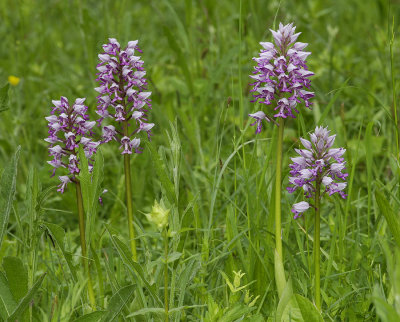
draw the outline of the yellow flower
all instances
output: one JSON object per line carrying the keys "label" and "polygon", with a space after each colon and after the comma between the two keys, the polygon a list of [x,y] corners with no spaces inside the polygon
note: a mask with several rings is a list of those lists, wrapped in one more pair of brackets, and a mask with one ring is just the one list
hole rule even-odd
{"label": "yellow flower", "polygon": [[11,74],[8,78],[8,82],[13,86],[17,86],[19,84],[20,80],[20,78],[12,75]]}
{"label": "yellow flower", "polygon": [[165,208],[163,203],[160,204],[155,200],[152,210],[150,214],[145,214],[145,215],[149,221],[157,225],[158,229],[161,230],[167,226],[168,224],[168,218],[170,210]]}

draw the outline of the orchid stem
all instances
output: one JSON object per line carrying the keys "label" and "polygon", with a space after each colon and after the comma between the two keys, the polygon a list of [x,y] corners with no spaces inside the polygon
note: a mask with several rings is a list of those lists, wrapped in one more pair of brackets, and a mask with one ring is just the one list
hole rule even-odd
{"label": "orchid stem", "polygon": [[282,243],[281,224],[281,197],[282,163],[283,135],[284,131],[284,119],[280,118],[279,122],[278,131],[277,153],[276,164],[276,171],[275,194],[275,240],[276,244],[275,267],[275,276],[279,297],[281,296],[286,285],[285,273],[283,263]]}
{"label": "orchid stem", "polygon": [[84,210],[82,196],[80,181],[76,181],[76,194],[78,210],[79,221],[80,239],[82,255],[82,261],[86,275],[87,273],[88,280],[88,290],[89,300],[93,309],[95,310],[96,304],[92,281],[89,267],[88,263],[87,254],[85,234]]}
{"label": "orchid stem", "polygon": [[314,243],[315,241],[314,248],[314,261],[315,283],[315,303],[318,310],[321,311],[320,283],[320,183],[318,182],[316,183],[315,204],[315,224]]}
{"label": "orchid stem", "polygon": [[[132,257],[135,262],[137,261],[136,242],[135,237],[135,233],[133,223],[133,217],[132,194],[131,182],[130,161],[130,154],[124,154],[124,163],[125,179],[126,201],[128,220],[128,225]],[[124,135],[129,137],[128,131],[128,127],[127,120],[123,122]]]}

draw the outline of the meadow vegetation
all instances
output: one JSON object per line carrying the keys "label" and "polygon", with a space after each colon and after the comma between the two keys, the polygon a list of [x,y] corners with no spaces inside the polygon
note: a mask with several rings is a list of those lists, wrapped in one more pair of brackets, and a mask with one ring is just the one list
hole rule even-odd
{"label": "meadow vegetation", "polygon": [[[165,319],[165,281],[168,285],[169,321],[400,321],[400,180],[398,122],[400,6],[396,1],[326,0],[276,1],[246,0],[188,0],[112,1],[6,0],[0,2],[0,87],[6,85],[0,93],[0,319],[12,321],[157,321]],[[92,306],[87,293],[87,275],[81,264],[82,257],[75,192],[72,186],[61,195],[57,190],[58,179],[50,177],[46,117],[50,112],[52,99],[85,97],[91,118],[96,120],[96,67],[101,47],[111,36],[124,44],[138,38],[152,98],[152,110],[148,118],[155,124],[151,141],[144,144],[143,154],[132,154],[130,161],[137,262],[131,255],[125,203],[124,164],[116,143],[103,145],[96,161],[96,179],[86,178],[88,257],[96,304]],[[300,104],[298,118],[286,120],[283,141],[282,195],[281,199],[283,263],[287,284],[283,294],[278,295],[274,270],[275,228],[274,205],[278,127],[264,122],[263,131],[256,136],[248,115],[258,110],[249,93],[254,61],[260,50],[259,42],[272,40],[269,29],[277,28],[279,22],[294,23],[301,32],[300,41],[309,43],[307,64],[313,73],[311,87],[315,94],[311,111]],[[346,148],[347,177],[346,200],[334,195],[325,199],[321,212],[321,313],[314,307],[313,275],[314,211],[293,220],[292,205],[302,200],[302,193],[287,193],[290,160],[301,145],[299,137],[307,138],[317,125],[327,126],[337,136],[335,146]],[[157,203],[169,211],[168,235],[147,219]],[[101,206],[97,201],[98,193],[107,188]]]}

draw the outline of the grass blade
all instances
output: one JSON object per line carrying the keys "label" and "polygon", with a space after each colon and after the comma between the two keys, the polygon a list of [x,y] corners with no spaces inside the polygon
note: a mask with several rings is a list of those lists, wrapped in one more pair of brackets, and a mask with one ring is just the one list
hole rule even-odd
{"label": "grass blade", "polygon": [[20,151],[20,147],[19,145],[13,158],[10,162],[5,168],[0,180],[0,249],[5,234],[6,234],[7,227],[9,219],[10,210],[11,210],[15,192],[16,188],[17,167]]}

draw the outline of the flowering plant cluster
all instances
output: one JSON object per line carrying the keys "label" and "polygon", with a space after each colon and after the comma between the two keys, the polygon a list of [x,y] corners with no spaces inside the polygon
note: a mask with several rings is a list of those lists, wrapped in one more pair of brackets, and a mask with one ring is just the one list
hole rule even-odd
{"label": "flowering plant cluster", "polygon": [[[79,161],[77,154],[79,145],[82,145],[86,157],[90,159],[95,152],[100,143],[94,141],[90,138],[93,134],[91,129],[95,126],[96,121],[89,121],[89,117],[87,114],[88,107],[84,105],[85,98],[77,98],[71,106],[66,97],[61,97],[61,99],[52,101],[54,105],[52,108],[51,116],[45,117],[48,122],[49,134],[45,141],[49,143],[49,153],[54,159],[48,162],[53,168],[53,177],[58,168],[66,168],[68,171],[68,175],[59,176],[61,183],[57,191],[63,193],[68,183],[74,181],[76,175],[80,172]],[[89,163],[89,170],[93,167]]]}
{"label": "flowering plant cluster", "polygon": [[[342,156],[346,150],[343,148],[331,148],[335,140],[336,135],[329,135],[330,131],[326,128],[317,126],[314,133],[310,134],[310,141],[300,138],[305,149],[295,149],[299,156],[291,159],[293,163],[290,166],[290,174],[289,181],[291,185],[286,189],[291,193],[302,187],[305,198],[315,198],[316,193],[316,189],[320,189],[321,183],[325,188],[324,193],[331,195],[338,193],[342,198],[346,198],[346,194],[343,191],[347,184],[344,182],[349,174],[341,172],[346,169],[345,166],[346,163]],[[296,218],[305,211],[310,208],[310,204],[306,200],[293,205],[294,218]]]}
{"label": "flowering plant cluster", "polygon": [[97,66],[97,80],[100,86],[94,89],[101,94],[97,98],[97,113],[100,117],[99,124],[106,118],[111,118],[119,124],[119,129],[112,125],[107,125],[103,127],[102,144],[114,140],[121,144],[122,154],[132,154],[132,152],[140,153],[140,138],[133,137],[139,132],[146,131],[149,139],[154,123],[147,123],[147,114],[151,108],[150,99],[151,92],[146,91],[147,87],[147,82],[145,78],[146,73],[143,67],[143,62],[140,56],[135,56],[135,51],[142,52],[137,45],[138,41],[129,41],[127,47],[122,50],[117,40],[113,38],[109,38],[109,43],[103,45],[104,52],[99,55],[100,62]]}
{"label": "flowering plant cluster", "polygon": [[[314,93],[304,89],[310,87],[310,80],[307,78],[315,74],[308,70],[306,59],[311,53],[302,50],[309,44],[296,41],[300,33],[295,33],[296,28],[291,24],[284,25],[280,23],[277,31],[271,30],[275,43],[269,42],[261,42],[262,49],[259,56],[253,58],[257,63],[255,70],[251,76],[255,81],[252,85],[252,89],[254,100],[251,102],[259,102],[266,105],[270,105],[274,102],[276,102],[274,109],[277,113],[272,117],[279,118],[287,118],[288,116],[295,118],[294,112],[299,113],[295,106],[303,100],[306,107],[310,107],[309,99],[314,97]],[[260,133],[262,128],[262,121],[265,120],[269,122],[272,118],[263,111],[259,111],[248,115],[256,120],[252,125],[257,125],[256,133]]]}

